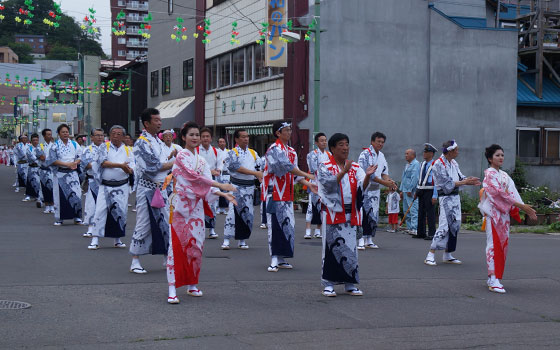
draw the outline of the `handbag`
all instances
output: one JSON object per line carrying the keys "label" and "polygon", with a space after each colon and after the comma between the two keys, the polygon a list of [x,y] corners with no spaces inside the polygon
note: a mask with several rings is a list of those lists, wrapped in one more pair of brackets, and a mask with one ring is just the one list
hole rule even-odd
{"label": "handbag", "polygon": [[165,207],[165,202],[159,188],[156,188],[150,205],[154,208],[161,208]]}

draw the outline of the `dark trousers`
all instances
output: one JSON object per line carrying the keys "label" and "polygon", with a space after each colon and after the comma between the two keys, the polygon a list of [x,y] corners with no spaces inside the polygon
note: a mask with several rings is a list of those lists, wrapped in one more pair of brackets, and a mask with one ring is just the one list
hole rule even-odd
{"label": "dark trousers", "polygon": [[428,233],[429,237],[433,237],[435,233],[436,229],[435,220],[436,220],[435,211],[435,207],[432,203],[433,190],[417,190],[417,196],[419,201],[418,218],[417,235],[420,237],[426,237],[426,226],[425,224],[427,216],[428,226]]}

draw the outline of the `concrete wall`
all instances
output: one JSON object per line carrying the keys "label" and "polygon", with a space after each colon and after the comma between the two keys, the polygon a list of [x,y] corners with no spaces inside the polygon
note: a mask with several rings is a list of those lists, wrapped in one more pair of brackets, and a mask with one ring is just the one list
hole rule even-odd
{"label": "concrete wall", "polygon": [[[388,159],[391,176],[399,180],[405,165],[404,153],[407,148],[414,148],[420,157],[423,143],[430,142],[439,148],[444,141],[454,138],[460,144],[461,154],[458,160],[464,174],[480,176],[486,165],[483,158],[484,147],[496,142],[501,144],[509,154],[515,154],[516,80],[516,32],[463,29],[428,7],[428,2],[415,0],[388,1],[378,0],[363,0],[352,6],[337,2],[324,2],[321,9],[323,33],[321,43],[321,130],[329,135],[335,132],[345,132],[350,136],[351,156],[356,159],[362,148],[368,146],[371,134],[378,130],[384,132],[388,138],[384,152]],[[299,126],[312,128],[312,118],[308,118]],[[506,158],[506,168],[513,167],[514,158]],[[310,115],[313,115],[313,97],[310,96]]]}
{"label": "concrete wall", "polygon": [[530,107],[519,106],[517,109],[517,127],[537,127],[560,128],[560,108]]}
{"label": "concrete wall", "polygon": [[[167,1],[150,1],[149,4],[153,19],[154,24],[151,30],[151,37],[149,42],[148,59],[147,93],[148,99],[148,107],[156,107],[160,102],[194,95],[195,88],[183,90],[183,61],[195,57],[195,38],[191,35],[196,28],[196,20],[189,17],[194,17],[195,11],[184,8],[196,8],[196,0],[174,0],[174,13],[168,16],[167,7]],[[176,23],[176,17],[180,17],[184,19],[183,25],[188,28],[187,34],[189,39],[178,43],[172,40],[170,36],[173,32],[173,27]],[[170,66],[171,84],[171,90],[169,94],[162,95],[162,68]],[[152,97],[150,93],[151,72],[156,70],[159,71],[159,91],[158,96]],[[193,16],[180,15],[185,13],[192,13]],[[194,76],[194,84],[199,80]]]}
{"label": "concrete wall", "polygon": [[487,18],[486,7],[486,0],[432,0],[429,2],[433,3],[435,7],[449,16],[469,17],[482,18]]}

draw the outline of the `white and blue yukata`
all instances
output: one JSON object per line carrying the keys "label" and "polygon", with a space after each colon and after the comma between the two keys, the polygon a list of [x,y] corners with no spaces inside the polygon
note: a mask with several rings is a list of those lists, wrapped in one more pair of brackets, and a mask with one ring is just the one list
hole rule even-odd
{"label": "white and blue yukata", "polygon": [[322,267],[321,281],[323,286],[328,287],[337,284],[345,284],[349,287],[356,283],[359,283],[356,229],[362,222],[361,204],[357,199],[361,195],[364,180],[366,175],[358,163],[353,163],[351,168],[338,183],[337,175],[342,170],[332,159],[320,164],[317,174],[318,188],[319,195],[324,209],[323,216],[325,227],[323,238]]}
{"label": "white and blue yukata", "polygon": [[[195,154],[198,154],[203,157],[206,161],[211,171],[216,170],[220,172],[220,176],[213,176],[213,180],[218,181],[223,170],[223,165],[224,163],[222,151],[210,145],[208,149],[201,145],[195,149]],[[218,201],[217,201],[210,205],[208,204],[205,205],[211,210],[211,214],[206,208],[205,213],[205,228],[213,230],[215,227],[215,217],[217,210]]]}
{"label": "white and blue yukata", "polygon": [[[57,222],[70,219],[81,220],[82,214],[82,205],[81,196],[82,192],[77,169],[72,169],[59,166],[53,166],[53,194],[55,206],[55,218]],[[55,161],[69,162],[73,162],[77,160],[79,156],[80,148],[78,144],[72,140],[68,140],[66,144],[62,140],[57,140],[49,150],[49,154],[47,158],[47,165],[52,166]]]}
{"label": "white and blue yukata", "polygon": [[18,182],[18,187],[26,187],[27,183],[28,162],[27,157],[27,152],[28,146],[22,142],[18,142],[14,148],[14,157],[16,165],[17,176]]}
{"label": "white and blue yukata", "polygon": [[[162,186],[168,173],[167,170],[160,170],[167,161],[168,156],[163,150],[164,143],[156,136],[151,135],[144,129],[135,143],[133,152],[136,166],[135,177],[138,176],[136,192],[136,223],[130,246],[130,253],[134,256],[150,254],[155,255],[167,255],[169,243],[169,212],[167,208],[168,197],[166,191],[162,191]],[[164,208],[157,208],[150,206],[156,190],[160,191],[166,205]]]}
{"label": "white and blue yukata", "polygon": [[363,221],[362,225],[363,229],[363,236],[366,237],[370,236],[375,237],[378,222],[380,198],[380,184],[374,181],[375,177],[381,179],[383,175],[388,175],[388,165],[383,153],[380,150],[378,153],[374,150],[373,146],[369,146],[360,154],[358,162],[363,171],[365,172],[369,166],[377,165],[378,166],[374,174],[371,175],[369,185],[367,189],[365,189],[363,199]]}
{"label": "white and blue yukata", "polygon": [[[98,145],[92,144],[82,150],[80,166],[82,174],[86,174],[84,181],[88,181],[88,189],[86,196],[84,210],[84,225],[89,225],[88,233],[92,232],[94,216],[96,209],[96,204],[99,188],[99,183],[94,174],[98,171],[96,164],[99,148],[105,144]],[[91,163],[92,167],[88,169],[87,168]]]}
{"label": "white and blue yukata", "polygon": [[118,148],[111,142],[100,144],[95,163],[96,172],[95,170],[96,181],[100,184],[98,192],[95,213],[93,221],[93,228],[92,235],[95,237],[106,237],[117,238],[124,237],[126,228],[128,207],[128,201],[130,190],[129,179],[129,175],[119,168],[105,168],[101,166],[105,162],[118,163],[122,164],[127,163],[130,168],[134,169],[134,157],[132,148],[124,145],[123,142]]}
{"label": "white and blue yukata", "polygon": [[[306,215],[306,222],[309,222],[313,225],[322,225],[321,215],[320,196],[310,191],[309,192],[309,197],[307,210]],[[317,171],[321,163],[329,160],[330,152],[326,150],[322,151],[318,149],[315,149],[307,155],[307,161],[309,173],[317,175]],[[317,184],[317,180],[310,180],[309,183]]]}
{"label": "white and blue yukata", "polygon": [[255,176],[240,173],[236,171],[241,167],[252,171],[256,170],[256,164],[259,157],[257,153],[253,150],[248,148],[245,150],[238,146],[228,152],[227,157],[224,164],[230,175],[231,184],[237,188],[237,192],[233,192],[237,205],[229,202],[229,210],[225,221],[224,234],[225,239],[245,240],[249,238],[251,234],[254,220],[254,207],[253,203],[255,188]]}
{"label": "white and blue yukata", "polygon": [[[39,169],[41,187],[42,201],[51,205],[54,203],[53,192],[53,172],[47,164],[47,159],[51,148],[55,143],[51,141],[50,143],[41,143],[35,150],[36,156],[39,160],[40,170]],[[44,161],[39,159],[44,156],[45,157]]]}
{"label": "white and blue yukata", "polygon": [[36,149],[39,147],[35,147],[31,144],[29,144],[26,152],[28,163],[28,170],[26,180],[27,180],[26,187],[26,195],[34,199],[40,199],[41,195],[40,175],[39,170],[39,165],[38,160],[36,156]]}
{"label": "white and blue yukata", "polygon": [[[402,193],[403,197],[403,214],[410,208],[406,218],[406,225],[408,230],[415,231],[417,230],[418,216],[418,201],[414,201],[414,195],[417,186],[420,168],[420,163],[414,158],[409,164],[408,162],[402,174],[401,184],[399,189]],[[406,194],[410,192],[410,197]]]}
{"label": "white and blue yukata", "polygon": [[430,249],[433,250],[444,250],[449,253],[456,251],[457,239],[461,224],[461,205],[459,193],[459,188],[455,186],[455,182],[461,181],[466,178],[460,171],[458,163],[454,160],[448,161],[443,154],[435,163],[432,172],[434,178],[439,200],[439,226],[433,238]]}

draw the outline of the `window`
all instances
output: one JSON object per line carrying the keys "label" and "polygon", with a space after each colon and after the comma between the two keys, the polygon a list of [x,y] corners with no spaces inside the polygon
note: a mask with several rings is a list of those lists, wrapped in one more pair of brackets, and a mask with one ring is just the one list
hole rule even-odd
{"label": "window", "polygon": [[560,129],[545,129],[546,140],[545,155],[546,161],[560,160]]}
{"label": "window", "polygon": [[254,49],[255,67],[255,75],[254,79],[256,80],[268,77],[269,73],[269,71],[268,67],[265,67],[265,45],[256,45]]}
{"label": "window", "polygon": [[519,128],[517,134],[517,144],[518,156],[521,158],[536,158],[540,157],[540,129],[536,128]]}
{"label": "window", "polygon": [[118,56],[122,57],[126,56],[126,54],[125,50],[118,50]]}
{"label": "window", "polygon": [[231,84],[231,56],[232,55],[228,54],[224,56],[222,56],[219,60],[219,87],[223,87],[228,86]]}
{"label": "window", "polygon": [[271,76],[277,76],[283,74],[284,70],[284,68],[282,67],[272,67],[270,68],[271,72]]}
{"label": "window", "polygon": [[35,39],[31,38],[30,37],[29,42],[34,42],[34,40]]}
{"label": "window", "polygon": [[44,39],[43,38],[39,38],[38,41],[42,43],[43,41],[44,43]]}
{"label": "window", "polygon": [[233,84],[243,83],[245,80],[245,49],[235,51],[232,55],[233,71]]}
{"label": "window", "polygon": [[126,4],[125,0],[118,0],[118,6],[125,6]]}
{"label": "window", "polygon": [[183,61],[183,89],[185,90],[194,88],[193,87],[194,74],[193,69],[193,59],[191,59]]}
{"label": "window", "polygon": [[20,42],[24,42],[25,41],[24,38],[20,38],[19,40]]}
{"label": "window", "polygon": [[247,73],[246,76],[246,80],[251,82],[254,78],[253,60],[254,54],[253,55],[254,47],[255,46],[250,46],[246,48],[246,69],[245,69]]}
{"label": "window", "polygon": [[159,74],[158,70],[151,72],[150,86],[151,96],[152,97],[158,96],[159,92],[158,93]]}
{"label": "window", "polygon": [[207,9],[212,8],[210,7],[216,6],[227,1],[228,0],[207,0]]}
{"label": "window", "polygon": [[169,94],[171,89],[170,84],[170,68],[169,66],[162,69],[162,95],[167,94]]}
{"label": "window", "polygon": [[207,80],[207,89],[209,90],[213,90],[217,88],[218,65],[218,58],[215,58],[208,62],[207,67],[207,75],[208,73]]}
{"label": "window", "polygon": [[167,1],[168,3],[168,13],[170,16],[173,12],[173,0],[169,0]]}
{"label": "window", "polygon": [[118,44],[126,44],[126,38],[118,38]]}
{"label": "window", "polygon": [[39,45],[39,49],[40,47],[41,49],[45,47],[43,45]]}

